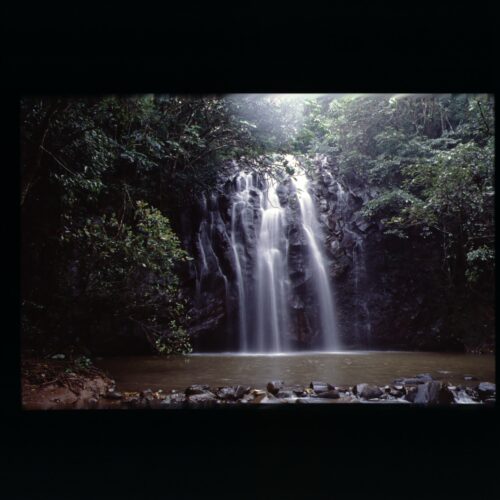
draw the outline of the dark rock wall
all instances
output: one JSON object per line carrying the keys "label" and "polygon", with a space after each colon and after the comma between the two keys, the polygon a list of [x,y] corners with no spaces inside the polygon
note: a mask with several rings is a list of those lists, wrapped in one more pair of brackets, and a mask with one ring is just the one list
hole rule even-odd
{"label": "dark rock wall", "polygon": [[[384,235],[382,225],[365,219],[359,212],[364,202],[378,195],[372,187],[339,182],[335,166],[319,155],[313,161],[310,191],[316,204],[330,276],[332,281],[341,338],[345,348],[461,349],[443,325],[436,306],[445,299],[433,287],[433,277],[439,261],[439,251],[431,242],[426,246]],[[237,317],[238,297],[235,282],[235,259],[231,244],[231,214],[235,183],[233,178],[223,181],[213,193],[201,196],[195,205],[180,215],[179,226],[184,246],[194,259],[184,271],[184,296],[189,302],[190,329],[196,351],[229,351],[238,349],[238,328]],[[285,181],[279,190],[280,203],[286,208],[288,247],[288,266],[290,273],[291,338],[295,349],[315,348],[318,333],[310,289],[311,276],[306,263],[307,250],[298,216],[298,205],[292,183]],[[246,251],[242,272],[251,277],[254,267],[257,232],[260,226],[259,211],[256,207],[244,237],[240,228],[235,228]],[[257,187],[260,179],[254,177]]]}

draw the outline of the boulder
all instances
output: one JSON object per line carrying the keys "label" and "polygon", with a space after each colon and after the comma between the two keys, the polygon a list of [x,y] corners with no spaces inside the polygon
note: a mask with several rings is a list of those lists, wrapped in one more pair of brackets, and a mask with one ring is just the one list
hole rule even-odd
{"label": "boulder", "polygon": [[423,373],[425,374],[419,374],[414,377],[425,382],[430,382],[434,380],[431,374],[427,373]]}
{"label": "boulder", "polygon": [[485,399],[493,395],[495,395],[496,391],[496,384],[488,382],[481,382],[478,387],[478,392],[481,399]]}
{"label": "boulder", "polygon": [[442,404],[450,404],[454,403],[455,400],[454,395],[452,391],[449,386],[445,385],[443,385],[439,393],[439,403]]}
{"label": "boulder", "polygon": [[326,382],[314,381],[310,383],[310,388],[317,394],[324,392],[326,392],[334,388],[332,386]]}
{"label": "boulder", "polygon": [[244,395],[249,393],[251,389],[250,387],[246,387],[239,385],[235,386],[234,387],[234,392],[236,399],[239,399],[243,397]]}
{"label": "boulder", "polygon": [[235,392],[233,387],[221,387],[216,391],[216,395],[219,399],[226,400],[234,400],[236,399]]}
{"label": "boulder", "polygon": [[250,391],[250,387],[244,387],[240,385],[229,387],[222,387],[217,390],[216,395],[219,399],[224,400],[229,400],[233,401],[241,398]]}
{"label": "boulder", "polygon": [[257,397],[262,395],[266,395],[266,391],[265,391],[258,389],[252,389],[250,393],[252,396]]}
{"label": "boulder", "polygon": [[333,389],[330,390],[325,392],[323,392],[318,394],[318,398],[337,399],[341,398],[340,397],[340,393],[337,390]]}
{"label": "boulder", "polygon": [[384,393],[378,386],[365,383],[355,385],[355,394],[362,398],[367,399],[379,398]]}
{"label": "boulder", "polygon": [[132,397],[126,401],[127,405],[131,408],[140,408],[141,406],[141,400],[137,397]]}
{"label": "boulder", "polygon": [[413,403],[415,399],[417,392],[417,386],[408,386],[404,389],[406,390],[405,400],[406,400]]}
{"label": "boulder", "polygon": [[196,385],[192,385],[187,388],[186,387],[185,394],[186,396],[197,395],[202,394],[208,391],[211,388],[207,385],[206,385],[194,384]]}
{"label": "boulder", "polygon": [[187,399],[185,395],[181,393],[173,393],[171,394],[166,396],[160,404],[162,406],[178,406],[183,405],[186,403]]}
{"label": "boulder", "polygon": [[430,382],[426,382],[417,386],[417,390],[413,402],[416,404],[436,404],[440,402],[441,383],[437,381]]}
{"label": "boulder", "polygon": [[390,388],[388,392],[389,395],[395,398],[400,398],[404,396],[405,395],[405,391],[403,386],[394,386]]}
{"label": "boulder", "polygon": [[300,397],[304,397],[308,394],[303,386],[297,386],[299,385],[292,387],[292,390],[295,396]]}
{"label": "boulder", "polygon": [[195,394],[188,396],[187,400],[189,404],[202,405],[207,405],[214,404],[217,400],[216,396],[212,393],[208,391],[201,394]]}
{"label": "boulder", "polygon": [[284,386],[285,385],[283,381],[279,380],[274,380],[276,381],[272,381],[268,382],[267,387],[267,391],[274,395],[276,395]]}

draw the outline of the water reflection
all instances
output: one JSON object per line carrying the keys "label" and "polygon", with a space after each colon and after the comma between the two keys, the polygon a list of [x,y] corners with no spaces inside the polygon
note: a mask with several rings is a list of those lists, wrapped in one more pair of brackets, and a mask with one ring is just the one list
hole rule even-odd
{"label": "water reflection", "polygon": [[237,354],[194,354],[186,356],[171,356],[164,358],[153,356],[129,357],[115,357],[97,361],[96,365],[106,370],[116,381],[122,391],[136,391],[146,389],[181,390],[192,384],[207,384],[211,386],[236,385],[248,385],[258,388],[264,388],[269,380],[282,379],[288,384],[307,384],[313,380],[320,380],[339,385],[346,385],[364,382],[384,385],[399,377],[412,376],[421,373],[429,373],[438,379],[445,380],[455,384],[475,385],[478,381],[464,379],[464,375],[472,375],[482,381],[495,381],[495,364],[493,355],[476,356],[472,355],[440,353],[392,352],[375,352],[364,351],[344,353],[300,353],[269,355],[253,354],[249,355]]}

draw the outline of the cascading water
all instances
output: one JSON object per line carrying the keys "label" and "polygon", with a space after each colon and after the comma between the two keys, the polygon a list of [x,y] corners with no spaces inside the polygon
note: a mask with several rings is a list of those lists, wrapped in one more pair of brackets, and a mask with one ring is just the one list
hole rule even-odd
{"label": "cascading water", "polygon": [[287,246],[285,212],[281,206],[276,190],[276,182],[271,180],[266,183],[268,187],[260,194],[262,216],[256,256],[257,262],[256,283],[257,345],[259,352],[280,352],[287,347],[286,343],[289,321],[287,284],[288,274],[286,262],[286,250]]}
{"label": "cascading water", "polygon": [[236,178],[236,190],[231,211],[231,246],[234,258],[236,275],[236,284],[238,299],[238,311],[239,343],[241,351],[247,351],[249,346],[249,340],[247,330],[248,324],[247,309],[247,299],[248,289],[246,277],[248,273],[248,260],[246,250],[250,242],[249,233],[249,229],[253,224],[253,199],[252,195],[255,191],[253,180],[253,174],[249,173],[241,173]]}
{"label": "cascading water", "polygon": [[297,195],[299,200],[303,228],[307,238],[309,250],[309,259],[312,269],[316,299],[318,301],[323,345],[325,350],[339,350],[340,346],[337,329],[337,322],[335,314],[333,297],[328,275],[325,268],[325,259],[319,245],[318,236],[320,232],[319,226],[317,220],[316,210],[311,196],[308,191],[308,179],[303,171],[297,174],[295,184],[298,189]]}
{"label": "cascading water", "polygon": [[291,317],[291,307],[292,295],[290,285],[289,254],[289,220],[292,210],[288,204],[288,197],[296,195],[300,210],[298,215],[305,246],[305,265],[310,276],[308,283],[317,310],[308,312],[311,317],[308,323],[317,324],[318,347],[327,350],[336,350],[340,348],[337,331],[333,297],[326,268],[324,255],[321,249],[320,229],[313,200],[308,190],[308,179],[292,157],[287,159],[296,169],[298,174],[295,179],[284,179],[281,183],[273,179],[264,179],[250,173],[239,173],[234,182],[235,191],[232,198],[230,229],[230,244],[234,262],[235,278],[234,287],[237,304],[236,308],[239,348],[241,352],[284,352],[290,350],[294,327]]}

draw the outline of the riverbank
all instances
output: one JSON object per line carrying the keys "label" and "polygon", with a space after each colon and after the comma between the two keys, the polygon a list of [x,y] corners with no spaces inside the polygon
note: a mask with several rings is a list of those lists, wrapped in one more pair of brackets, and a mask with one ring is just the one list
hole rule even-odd
{"label": "riverbank", "polygon": [[24,409],[31,410],[62,409],[157,409],[180,408],[215,407],[235,405],[282,404],[348,404],[357,403],[443,405],[470,404],[494,404],[496,400],[496,385],[489,381],[474,380],[474,376],[465,376],[463,384],[452,383],[443,379],[438,380],[429,373],[424,373],[395,379],[384,385],[359,382],[352,385],[337,385],[324,381],[312,381],[304,385],[297,384],[289,385],[283,380],[273,380],[261,387],[241,385],[211,386],[204,384],[191,385],[182,390],[163,391],[145,387],[139,391],[122,391],[108,373],[93,366],[87,358],[74,360],[56,359],[32,359],[22,360],[22,404]]}
{"label": "riverbank", "polygon": [[99,402],[109,390],[114,387],[114,381],[103,372],[92,365],[89,359],[83,356],[75,359],[65,359],[63,354],[63,358],[53,359],[41,359],[33,358],[23,359],[21,363],[21,373],[22,405],[24,409],[35,410],[40,410],[66,408],[79,409],[91,408]]}

